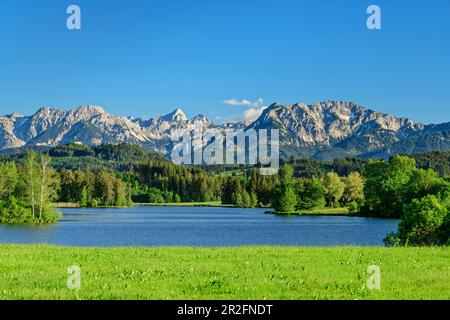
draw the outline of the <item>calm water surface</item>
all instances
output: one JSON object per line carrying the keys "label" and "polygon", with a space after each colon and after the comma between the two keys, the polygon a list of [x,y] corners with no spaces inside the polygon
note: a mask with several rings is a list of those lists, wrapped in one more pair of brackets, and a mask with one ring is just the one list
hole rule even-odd
{"label": "calm water surface", "polygon": [[383,245],[382,241],[386,234],[396,230],[398,221],[372,218],[320,216],[283,217],[263,213],[268,209],[246,209],[195,207],[133,207],[124,209],[61,209],[64,215],[57,224],[49,226],[14,226],[0,225],[0,243],[30,244],[41,243],[70,246],[93,246],[97,247],[120,246],[230,246],[253,245],[332,246],[343,245],[374,246]]}

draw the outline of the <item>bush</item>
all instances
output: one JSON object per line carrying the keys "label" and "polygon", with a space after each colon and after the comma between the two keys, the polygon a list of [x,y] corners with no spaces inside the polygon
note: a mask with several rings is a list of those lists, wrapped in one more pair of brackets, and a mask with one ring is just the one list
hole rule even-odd
{"label": "bush", "polygon": [[352,214],[357,214],[359,211],[359,207],[357,203],[355,202],[353,202],[349,205],[348,210],[349,208],[349,213]]}
{"label": "bush", "polygon": [[293,187],[288,186],[286,187],[280,187],[275,190],[272,202],[272,205],[276,212],[285,213],[290,213],[295,212],[298,201],[297,195]]}
{"label": "bush", "polygon": [[89,207],[93,208],[97,208],[99,205],[99,201],[100,203],[99,199],[95,198],[94,198],[90,201],[89,206]]}
{"label": "bush", "polygon": [[205,191],[203,194],[202,198],[202,202],[209,202],[211,201],[211,197],[209,193],[210,192]]}
{"label": "bush", "polygon": [[165,201],[162,191],[156,188],[150,188],[148,192],[148,202],[151,203],[164,203]]}
{"label": "bush", "polygon": [[402,245],[401,241],[397,233],[394,232],[390,232],[383,240],[385,245],[389,247],[398,247]]}
{"label": "bush", "polygon": [[31,208],[25,204],[19,203],[15,197],[10,196],[8,200],[0,204],[0,223],[13,224],[53,224],[58,220],[61,215],[59,212],[56,212],[49,208],[44,208],[42,214],[40,218],[37,214],[33,217]]}
{"label": "bush", "polygon": [[317,179],[314,178],[305,182],[305,184],[299,187],[299,192],[297,209],[301,210],[306,209],[306,210],[311,209],[324,207],[326,203],[325,202],[325,190],[323,184]]}
{"label": "bush", "polygon": [[251,199],[249,193],[245,190],[243,190],[242,195],[242,204],[243,208],[250,208],[251,206]]}
{"label": "bush", "polygon": [[240,193],[236,193],[238,194],[235,194],[233,198],[235,199],[235,203],[236,207],[242,208],[243,206],[243,201],[242,197]]}
{"label": "bush", "polygon": [[385,239],[385,243],[389,245],[401,244],[404,245],[421,246],[440,245],[447,244],[448,240],[448,231],[445,231],[448,220],[448,210],[445,204],[442,203],[439,198],[433,195],[429,195],[419,200],[415,199],[411,204],[404,206],[403,215],[402,219],[399,225],[398,232],[395,236],[390,235]]}

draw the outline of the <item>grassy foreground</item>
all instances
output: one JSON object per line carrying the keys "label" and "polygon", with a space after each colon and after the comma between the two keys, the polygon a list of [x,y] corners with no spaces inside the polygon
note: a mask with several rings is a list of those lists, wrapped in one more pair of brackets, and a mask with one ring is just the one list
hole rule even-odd
{"label": "grassy foreground", "polygon": [[[320,248],[282,247],[200,248],[75,248],[44,246],[22,246],[0,245],[0,299],[450,299],[450,248],[372,248],[350,247]],[[67,268],[71,265],[78,265],[81,269],[81,291],[67,290]],[[381,290],[368,290],[365,284],[368,278],[367,269],[369,265],[378,265],[381,269]]]}

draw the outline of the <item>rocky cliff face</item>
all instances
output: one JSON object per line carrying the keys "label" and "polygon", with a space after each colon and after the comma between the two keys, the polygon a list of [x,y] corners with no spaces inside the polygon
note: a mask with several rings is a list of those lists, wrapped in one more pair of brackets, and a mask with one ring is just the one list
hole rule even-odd
{"label": "rocky cliff face", "polygon": [[329,101],[308,105],[301,103],[290,105],[273,104],[266,109],[256,121],[250,124],[243,123],[219,125],[212,122],[201,114],[189,120],[180,108],[169,114],[148,119],[116,117],[105,112],[100,106],[84,106],[68,111],[49,108],[41,108],[33,116],[25,116],[18,114],[0,116],[0,150],[4,150],[27,146],[52,146],[74,142],[79,142],[90,145],[96,145],[108,143],[130,143],[139,144],[150,150],[166,154],[170,152],[172,145],[170,138],[173,132],[181,130],[193,130],[195,126],[204,129],[246,128],[263,129],[278,128],[280,132],[282,153],[286,156],[293,155],[322,159],[330,159],[348,156],[377,157],[386,157],[398,153],[411,153],[450,149],[450,123],[435,125],[414,124],[410,119],[399,118],[371,110],[350,102]]}
{"label": "rocky cliff face", "polygon": [[33,116],[25,116],[16,114],[0,116],[0,150],[30,146],[47,147],[76,142],[91,145],[125,143],[140,144],[154,151],[165,153],[169,152],[171,133],[177,130],[192,130],[196,126],[206,129],[223,127],[214,124],[205,117],[201,115],[189,120],[182,110],[178,109],[168,115],[155,117],[149,120],[119,117],[111,115],[98,106],[83,106],[69,111],[50,108],[41,108]]}
{"label": "rocky cliff face", "polygon": [[58,109],[48,108],[41,108],[33,116],[22,116],[16,114],[0,117],[0,132],[3,137],[9,137],[6,139],[1,139],[0,146],[1,149],[20,147],[25,145],[50,146],[77,141],[93,145],[104,143],[112,143],[117,141],[124,142],[144,142],[148,139],[139,125],[127,119],[113,116],[105,112],[102,108],[94,106],[83,106],[76,109],[66,111]]}
{"label": "rocky cliff face", "polygon": [[[425,151],[450,149],[449,124],[433,125],[414,124],[411,120],[377,112],[349,102],[329,101],[309,105],[303,103],[291,105],[272,104],[263,113],[250,127],[260,129],[272,127],[280,129],[281,142],[286,153],[292,153],[302,156],[327,159],[348,156],[368,156],[387,157],[395,153],[401,153],[405,151],[402,147],[402,143],[413,140],[422,145],[419,152]],[[441,142],[428,145],[425,141],[433,137]]]}

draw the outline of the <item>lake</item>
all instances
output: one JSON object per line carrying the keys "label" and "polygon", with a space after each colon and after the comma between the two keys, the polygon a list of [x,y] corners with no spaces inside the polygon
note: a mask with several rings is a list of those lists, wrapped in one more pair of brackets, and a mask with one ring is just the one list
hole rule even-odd
{"label": "lake", "polygon": [[120,209],[59,209],[64,215],[57,224],[48,226],[19,226],[0,225],[0,243],[29,244],[43,243],[68,246],[108,247],[113,246],[228,246],[261,245],[318,246],[342,246],[346,245],[369,246],[383,245],[382,241],[386,234],[397,229],[398,220],[391,220],[372,218],[329,216],[302,216],[286,217],[263,213],[268,209],[246,209],[211,207],[147,207],[143,206]]}

